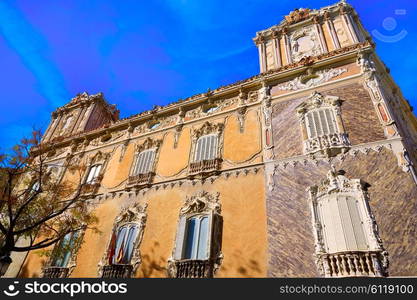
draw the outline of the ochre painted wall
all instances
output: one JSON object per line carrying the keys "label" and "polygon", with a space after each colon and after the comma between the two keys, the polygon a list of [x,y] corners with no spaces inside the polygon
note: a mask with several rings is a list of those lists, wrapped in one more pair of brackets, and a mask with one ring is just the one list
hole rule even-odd
{"label": "ochre painted wall", "polygon": [[237,118],[235,115],[231,115],[226,122],[224,136],[224,159],[236,162],[242,162],[249,159],[261,151],[261,136],[260,121],[256,110],[251,110],[246,113],[244,126],[244,130],[241,134],[239,123]]}

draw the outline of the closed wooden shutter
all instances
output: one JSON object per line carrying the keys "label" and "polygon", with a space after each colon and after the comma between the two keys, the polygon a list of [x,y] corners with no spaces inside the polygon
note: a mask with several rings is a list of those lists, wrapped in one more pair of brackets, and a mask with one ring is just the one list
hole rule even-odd
{"label": "closed wooden shutter", "polygon": [[213,214],[211,220],[211,227],[210,248],[210,258],[215,258],[220,254],[222,243],[223,220],[222,216],[215,214]]}
{"label": "closed wooden shutter", "polygon": [[151,149],[153,150],[147,150],[140,153],[137,158],[135,169],[132,175],[145,174],[152,171],[154,160],[155,154],[155,150]]}
{"label": "closed wooden shutter", "polygon": [[195,153],[195,159],[194,161],[196,162],[204,160],[208,160],[215,159],[217,156],[217,136],[215,135],[208,135],[206,136],[200,137],[197,141]]}
{"label": "closed wooden shutter", "polygon": [[309,138],[315,138],[318,136],[332,134],[337,132],[337,127],[334,112],[330,107],[325,109],[315,110],[310,112],[306,114],[307,120],[306,118],[307,123],[308,135]]}
{"label": "closed wooden shutter", "polygon": [[186,221],[187,221],[185,216],[182,216],[179,221],[178,226],[176,237],[175,246],[174,260],[181,260],[182,258],[183,250],[185,235],[186,225]]}
{"label": "closed wooden shutter", "polygon": [[364,229],[364,218],[360,215],[359,202],[364,200],[360,199],[356,199],[355,197],[333,194],[320,201],[318,205],[318,212],[320,221],[322,226],[322,230],[325,247],[328,253],[334,253],[344,251],[357,251],[368,250],[368,244]]}

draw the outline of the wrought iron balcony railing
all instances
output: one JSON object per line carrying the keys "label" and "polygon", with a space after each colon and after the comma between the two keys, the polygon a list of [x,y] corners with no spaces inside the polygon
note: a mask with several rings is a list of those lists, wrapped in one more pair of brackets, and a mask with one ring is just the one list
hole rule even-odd
{"label": "wrought iron balcony railing", "polygon": [[152,183],[155,173],[153,172],[148,172],[148,173],[133,175],[135,176],[129,176],[128,181],[128,185],[148,185]]}
{"label": "wrought iron balcony railing", "polygon": [[132,274],[133,265],[116,264],[112,264],[114,265],[107,265],[103,267],[102,276],[102,278],[130,278]]}
{"label": "wrought iron balcony railing", "polygon": [[181,260],[173,261],[174,265],[174,274],[171,274],[172,277],[177,278],[213,278],[214,265],[213,261],[209,260],[196,260],[187,259]]}
{"label": "wrought iron balcony railing", "polygon": [[69,273],[69,268],[63,267],[59,267],[52,266],[44,268],[43,273],[43,278],[67,278]]}
{"label": "wrought iron balcony railing", "polygon": [[204,160],[192,163],[190,163],[189,169],[189,173],[190,175],[194,175],[202,173],[207,173],[220,170],[221,166],[222,159],[220,158],[214,158],[216,159]]}

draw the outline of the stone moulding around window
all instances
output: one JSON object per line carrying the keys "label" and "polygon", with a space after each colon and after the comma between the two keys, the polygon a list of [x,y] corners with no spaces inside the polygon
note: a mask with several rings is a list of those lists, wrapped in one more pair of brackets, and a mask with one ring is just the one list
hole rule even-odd
{"label": "stone moulding around window", "polygon": [[[136,152],[129,174],[132,174],[128,177],[127,184],[129,186],[145,187],[148,186],[148,187],[152,184],[155,174],[156,164],[159,158],[159,150],[162,144],[162,140],[156,140],[151,138],[147,138],[142,144],[136,145],[135,152]],[[152,150],[150,149],[154,149],[154,156],[151,169],[150,171],[146,173],[133,175],[138,158],[141,152],[148,150]]]}
{"label": "stone moulding around window", "polygon": [[[77,254],[81,246],[86,229],[86,225],[81,231],[81,232],[77,239],[74,247],[71,251],[70,259],[66,267],[59,267],[51,265],[54,258],[54,250],[45,265],[41,271],[40,277],[47,278],[68,278],[76,267]],[[59,241],[55,246],[55,247],[59,246]]]}
{"label": "stone moulding around window", "polygon": [[[327,178],[318,185],[309,187],[307,190],[309,193],[309,200],[312,217],[313,232],[315,240],[315,253],[317,266],[321,274],[326,277],[353,277],[357,276],[376,277],[388,276],[388,268],[389,264],[387,251],[384,249],[382,241],[379,235],[378,229],[375,218],[369,206],[368,184],[359,179],[349,179],[343,175],[346,173],[342,170],[336,171],[332,165],[332,170],[328,171]],[[356,201],[362,220],[358,226],[361,227],[367,240],[367,250],[361,249],[351,249],[330,253],[326,248],[326,239],[323,221],[323,217],[320,215],[318,206],[325,201],[332,201],[330,196],[337,195],[353,197]]]}
{"label": "stone moulding around window", "polygon": [[[192,134],[192,148],[190,154],[189,173],[188,171],[190,177],[195,177],[201,175],[201,177],[207,177],[216,174],[220,171],[221,167],[222,160],[221,158],[223,150],[223,141],[224,123],[219,123],[215,124],[207,121],[199,128],[194,130]],[[211,159],[198,161],[194,161],[198,139],[206,135],[215,134],[217,138],[217,148],[216,150],[217,154],[215,158]]]}
{"label": "stone moulding around window", "polygon": [[[113,225],[113,230],[109,238],[105,249],[106,249],[104,254],[98,265],[98,276],[101,278],[128,278],[134,276],[135,273],[141,262],[140,245],[142,240],[147,217],[146,210],[147,204],[142,205],[136,202],[134,205],[124,208],[116,219]],[[138,227],[138,232],[133,248],[134,246],[133,254],[130,263],[125,265],[115,264],[109,264],[110,245],[113,232],[117,230],[124,225],[132,223],[136,224]]]}
{"label": "stone moulding around window", "polygon": [[[205,191],[201,191],[191,197],[187,197],[183,206],[180,210],[175,242],[172,254],[168,261],[167,271],[169,278],[212,278],[220,267],[223,259],[223,255],[221,251],[222,228],[221,205],[219,199],[220,193],[211,194]],[[186,223],[188,219],[198,215],[210,216],[210,235],[208,243],[209,247],[208,259],[183,259],[184,236],[186,228]]]}
{"label": "stone moulding around window", "polygon": [[[101,186],[101,182],[104,176],[104,174],[110,155],[110,153],[104,153],[100,151],[98,151],[95,155],[91,156],[88,160],[88,167],[86,172],[85,173],[85,177],[83,178],[83,182],[84,182],[81,188],[81,194],[85,196],[87,195],[96,194]],[[92,182],[90,183],[86,183],[87,177],[89,175],[90,169],[92,166],[100,164],[101,166],[99,174],[96,179]]]}
{"label": "stone moulding around window", "polygon": [[[325,96],[317,92],[314,92],[301,104],[296,109],[300,121],[303,140],[304,153],[316,156],[332,157],[340,153],[345,153],[350,147],[350,143],[341,118],[341,109],[342,101],[339,97],[333,96]],[[320,130],[316,130],[316,120],[318,121]],[[324,125],[326,127],[325,130],[320,127]],[[314,119],[313,114],[316,114]]]}

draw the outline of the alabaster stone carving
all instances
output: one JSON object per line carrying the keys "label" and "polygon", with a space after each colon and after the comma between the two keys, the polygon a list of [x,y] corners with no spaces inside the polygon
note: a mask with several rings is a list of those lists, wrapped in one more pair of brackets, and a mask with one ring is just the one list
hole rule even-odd
{"label": "alabaster stone carving", "polygon": [[[332,166],[325,179],[317,185],[308,188],[310,208],[311,208],[313,230],[315,241],[315,246],[316,262],[319,270],[324,277],[374,276],[386,276],[388,273],[388,254],[384,247],[378,231],[377,223],[369,205],[369,196],[368,192],[369,184],[359,179],[350,179],[346,177],[343,169],[338,171]],[[327,221],[324,210],[332,208],[330,207],[338,207],[340,212],[332,211],[333,219],[340,213],[341,223],[345,222],[345,226],[351,225],[359,233],[355,233],[356,238],[360,235],[358,230],[363,231],[364,239],[367,244],[366,249],[360,249],[358,240],[354,246],[346,247],[344,251],[338,251],[336,252],[329,250],[330,239],[336,237],[328,236],[324,227],[332,224],[324,224]],[[343,203],[342,199],[348,197],[357,201],[350,202],[349,213],[351,220],[346,220],[346,217],[342,217]],[[336,233],[339,235],[345,235],[349,233],[342,231]],[[353,218],[356,210],[359,219]],[[330,204],[334,202],[336,206]]]}
{"label": "alabaster stone carving", "polygon": [[[138,227],[138,233],[136,239],[134,243],[134,248],[132,257],[130,263],[131,268],[129,268],[130,276],[134,276],[135,273],[141,262],[141,257],[139,248],[142,240],[147,217],[146,210],[148,204],[142,204],[136,203],[123,209],[115,220],[113,226],[113,232],[117,232],[118,229],[124,225],[129,224],[136,224]],[[98,265],[98,273],[99,277],[102,277],[104,268],[109,265],[109,256],[111,249],[110,245],[112,236],[110,236],[107,243],[105,252],[100,261]]]}
{"label": "alabaster stone carving", "polygon": [[348,71],[346,68],[328,69],[318,71],[314,72],[310,67],[305,74],[301,75],[290,81],[281,84],[277,86],[277,90],[285,90],[294,91],[314,87],[320,84],[328,81]]}

